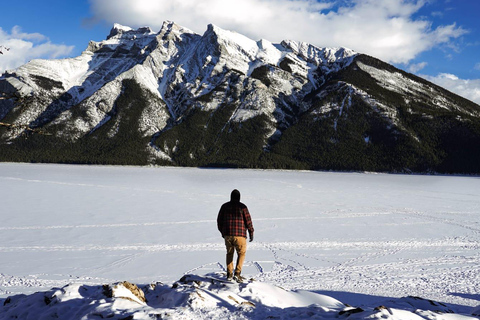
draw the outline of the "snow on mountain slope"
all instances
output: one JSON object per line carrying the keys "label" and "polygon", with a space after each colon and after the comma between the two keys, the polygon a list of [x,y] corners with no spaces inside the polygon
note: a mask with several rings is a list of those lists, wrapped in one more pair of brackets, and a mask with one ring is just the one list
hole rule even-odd
{"label": "snow on mountain slope", "polygon": [[[191,97],[197,97],[208,93],[224,79],[225,70],[235,70],[248,77],[256,68],[266,65],[278,66],[284,57],[290,57],[294,71],[307,78],[317,67],[326,68],[355,55],[352,51],[341,49],[321,49],[308,45],[289,41],[277,46],[263,39],[257,42],[235,32],[223,30],[217,26],[209,25],[204,35],[200,36],[172,22],[165,22],[158,33],[154,33],[148,28],[133,29],[115,24],[106,40],[99,42],[91,41],[88,47],[79,57],[59,60],[34,60],[11,72],[14,76],[5,79],[25,96],[44,91],[37,78],[54,80],[56,85],[48,92],[50,97],[58,96],[65,93],[69,94],[66,109],[90,97],[107,84],[113,81],[119,82],[123,79],[133,79],[166,102],[174,119],[179,117],[185,109],[178,106],[178,93],[174,89],[181,85],[185,94]],[[23,123],[35,121],[45,109],[50,100],[46,100],[44,107],[37,106],[36,112],[22,118]],[[294,87],[286,82],[279,85],[278,90],[290,95]],[[238,118],[245,121],[245,114]]]}
{"label": "snow on mountain slope", "polygon": [[480,117],[480,110],[471,111],[460,107],[435,88],[407,77],[398,72],[391,72],[366,65],[366,64],[359,62],[357,64],[359,68],[369,73],[372,77],[376,79],[379,85],[388,90],[399,93],[405,96],[407,104],[409,103],[409,97],[413,97],[419,94],[429,98],[432,103],[432,107],[443,109],[450,111],[459,111],[471,116],[476,117]]}
{"label": "snow on mountain slope", "polygon": [[[23,92],[29,88],[30,93],[39,90],[39,85],[32,80],[32,76],[40,76],[51,79],[61,83],[61,88],[57,88],[58,93],[62,90],[66,91],[73,95],[74,101],[73,103],[77,103],[92,94],[106,83],[112,80],[116,76],[129,69],[137,63],[143,51],[155,37],[151,30],[143,28],[135,31],[116,24],[112,30],[108,39],[104,41],[98,42],[91,41],[87,49],[83,52],[81,56],[75,58],[54,60],[33,60],[13,71],[17,75],[17,79],[21,79],[22,84],[16,84],[22,87]],[[70,90],[74,87],[79,87],[74,90]],[[131,53],[130,57],[127,53]]]}
{"label": "snow on mountain slope", "polygon": [[[202,36],[167,20],[157,34],[147,27],[135,29],[115,24],[106,40],[90,43],[80,57],[60,60],[35,60],[0,77],[0,148],[9,149],[3,153],[6,161],[17,159],[24,161],[57,161],[65,162],[149,164],[193,166],[226,166],[388,171],[478,172],[477,161],[480,155],[474,147],[480,139],[480,111],[479,106],[430,83],[376,59],[345,48],[324,48],[288,39],[276,44],[263,39],[257,41],[210,24]],[[50,139],[37,135],[26,144],[23,138],[32,132],[48,135]],[[111,152],[94,152],[108,145]]]}

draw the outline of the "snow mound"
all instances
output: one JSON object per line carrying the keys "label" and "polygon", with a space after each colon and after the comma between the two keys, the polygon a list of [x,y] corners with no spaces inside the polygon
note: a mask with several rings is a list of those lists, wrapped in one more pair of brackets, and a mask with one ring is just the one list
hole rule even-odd
{"label": "snow mound", "polygon": [[0,309],[0,319],[48,319],[52,318],[67,319],[102,319],[106,318],[123,319],[263,319],[269,318],[274,319],[306,318],[317,319],[389,319],[393,320],[414,319],[477,319],[472,316],[456,314],[452,306],[416,297],[408,297],[389,301],[386,305],[369,308],[352,307],[328,296],[309,291],[290,291],[271,284],[256,281],[252,279],[240,284],[226,281],[224,274],[212,273],[203,276],[188,274],[172,285],[160,283],[145,285],[136,285],[125,281],[108,285],[91,286],[78,284],[70,284],[62,288],[55,288],[45,292],[38,292],[31,295],[18,295],[7,298]]}

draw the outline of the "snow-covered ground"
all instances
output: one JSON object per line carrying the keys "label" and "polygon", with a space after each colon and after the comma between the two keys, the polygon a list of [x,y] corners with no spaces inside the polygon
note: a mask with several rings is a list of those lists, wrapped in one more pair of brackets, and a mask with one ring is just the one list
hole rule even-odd
{"label": "snow-covered ground", "polygon": [[[480,177],[398,175],[383,174],[170,168],[14,164],[2,163],[0,167],[0,320],[16,316],[34,319],[56,317],[72,319],[105,317],[137,319],[168,318],[244,318],[253,319],[298,317],[320,319],[340,318],[357,319],[477,319],[472,313],[480,303]],[[224,245],[215,224],[219,206],[229,200],[230,191],[235,188],[241,190],[243,202],[249,207],[255,228],[255,241],[249,244],[244,274],[256,281],[239,285],[212,280],[224,271]],[[118,298],[127,294],[120,281],[128,281],[142,288],[148,302]],[[364,312],[345,312],[359,306]]]}

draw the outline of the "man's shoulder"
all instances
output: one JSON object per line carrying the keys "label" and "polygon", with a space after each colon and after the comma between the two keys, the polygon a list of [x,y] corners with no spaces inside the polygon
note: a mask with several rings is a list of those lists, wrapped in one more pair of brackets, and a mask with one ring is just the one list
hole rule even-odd
{"label": "man's shoulder", "polygon": [[244,203],[240,202],[239,201],[239,206],[242,208],[247,208],[247,207]]}
{"label": "man's shoulder", "polygon": [[221,207],[222,208],[228,207],[230,204],[230,202],[226,202],[222,204]]}
{"label": "man's shoulder", "polygon": [[244,203],[240,202],[234,202],[230,201],[225,203],[220,207],[225,209],[227,208],[231,208],[240,207],[242,209],[247,208],[247,207]]}
{"label": "man's shoulder", "polygon": [[247,208],[247,207],[244,203],[240,202],[232,202],[231,201],[232,205],[239,207],[243,209],[243,208]]}
{"label": "man's shoulder", "polygon": [[225,202],[227,203],[222,204],[220,210],[220,212],[223,212],[229,210],[231,206],[231,203],[229,202]]}

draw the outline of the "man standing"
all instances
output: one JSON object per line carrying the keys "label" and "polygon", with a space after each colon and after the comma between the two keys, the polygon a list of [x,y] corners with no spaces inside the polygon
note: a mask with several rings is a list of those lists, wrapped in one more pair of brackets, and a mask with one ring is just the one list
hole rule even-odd
{"label": "man standing", "polygon": [[[224,203],[221,207],[217,219],[217,226],[223,237],[224,238],[227,252],[226,256],[227,272],[227,280],[235,279],[238,282],[243,282],[244,279],[241,275],[242,268],[245,257],[247,246],[246,242],[247,234],[247,229],[249,234],[250,242],[253,241],[254,234],[254,230],[250,214],[246,205],[240,202],[240,192],[236,189],[231,192],[231,198],[230,202]],[[233,273],[233,258],[235,250],[237,253],[237,260],[235,269],[235,273]]]}

